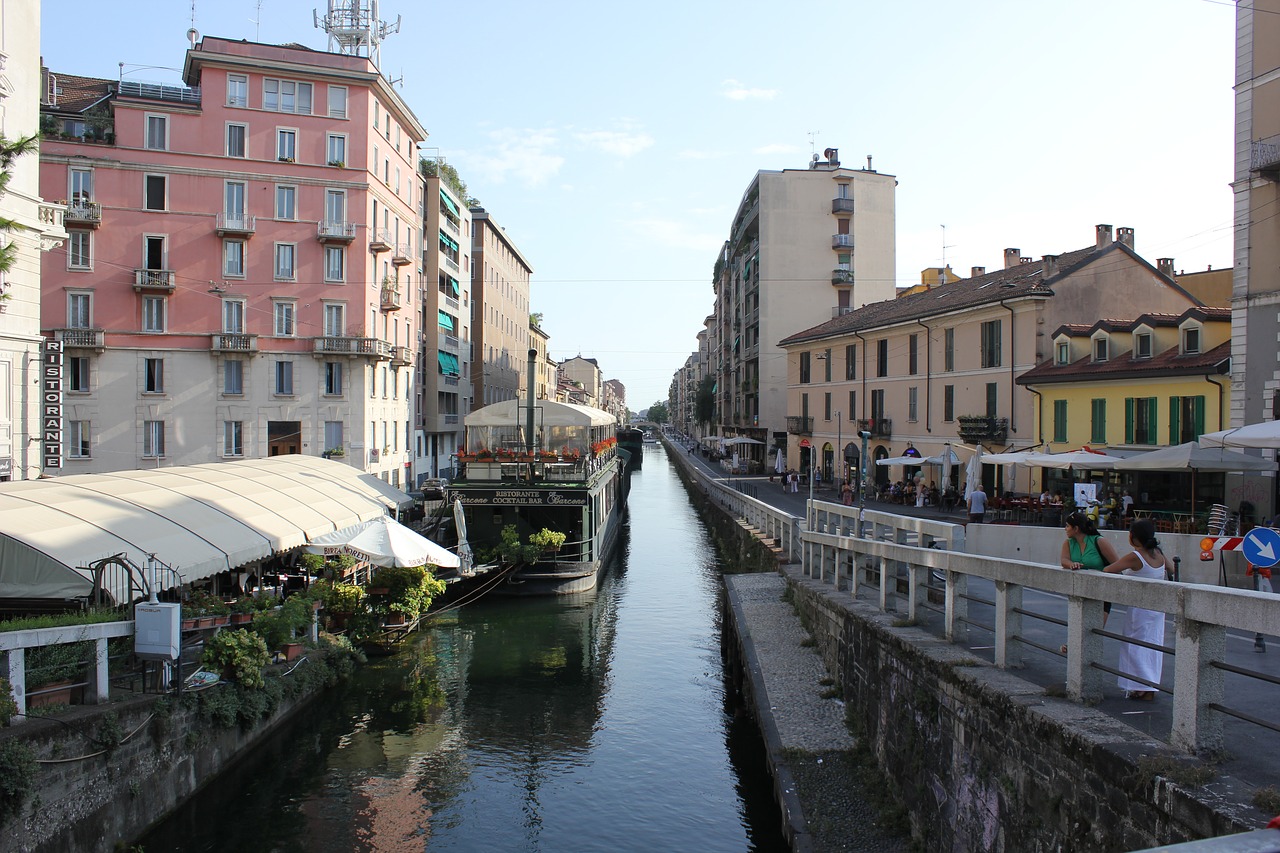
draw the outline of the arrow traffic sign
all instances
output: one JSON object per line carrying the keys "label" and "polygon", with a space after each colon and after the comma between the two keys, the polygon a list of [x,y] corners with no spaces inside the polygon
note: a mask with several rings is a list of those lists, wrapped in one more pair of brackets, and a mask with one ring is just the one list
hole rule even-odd
{"label": "arrow traffic sign", "polygon": [[1280,532],[1269,528],[1255,528],[1245,535],[1242,545],[1243,554],[1248,562],[1257,567],[1264,568],[1273,566],[1280,562]]}

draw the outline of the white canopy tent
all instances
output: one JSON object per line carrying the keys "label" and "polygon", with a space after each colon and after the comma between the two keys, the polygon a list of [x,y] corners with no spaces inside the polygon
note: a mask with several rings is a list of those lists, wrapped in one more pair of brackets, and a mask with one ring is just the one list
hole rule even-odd
{"label": "white canopy tent", "polygon": [[457,568],[461,564],[458,556],[389,517],[385,515],[317,537],[305,548],[308,553],[327,555],[345,553],[355,555],[377,566],[390,567],[405,567],[431,565],[446,568]]}
{"label": "white canopy tent", "polygon": [[1277,471],[1277,462],[1229,450],[1222,447],[1204,447],[1194,441],[1140,454],[1124,459],[1114,465],[1115,470],[1140,470],[1171,471],[1190,470],[1226,472]]}
{"label": "white canopy tent", "polygon": [[925,464],[925,458],[917,456],[900,456],[876,460],[876,464],[882,466],[889,466],[898,465],[919,467]]}
{"label": "white canopy tent", "polygon": [[[191,582],[302,546],[314,537],[384,515],[398,501],[362,482],[359,468],[313,456],[290,455],[265,459],[0,483],[0,597],[75,597],[89,594],[92,584],[91,563],[116,555],[142,568],[151,554],[178,574],[161,583]],[[128,595],[128,588],[107,589],[118,601]]]}
{"label": "white canopy tent", "polygon": [[[617,418],[608,412],[590,407],[575,404],[538,400],[536,405],[535,421],[537,425],[547,427],[576,426],[603,426],[617,423]],[[466,427],[504,427],[516,425],[523,426],[526,412],[522,411],[521,400],[510,399],[490,404],[472,412],[464,418]]]}
{"label": "white canopy tent", "polygon": [[1206,434],[1199,437],[1198,442],[1203,447],[1214,447],[1218,446],[1269,449],[1280,449],[1280,420],[1273,420]]}
{"label": "white canopy tent", "polygon": [[[1066,470],[1092,470],[1109,469],[1122,460],[1122,457],[1086,450],[1078,450],[1052,454],[1038,453],[1028,453],[1024,463],[1033,467],[1042,467]],[[985,456],[983,462],[989,462],[992,456]]]}

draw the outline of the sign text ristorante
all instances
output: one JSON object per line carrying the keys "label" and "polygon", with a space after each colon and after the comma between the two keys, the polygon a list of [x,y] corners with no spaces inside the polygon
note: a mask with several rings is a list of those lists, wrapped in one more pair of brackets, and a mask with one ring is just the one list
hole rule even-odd
{"label": "sign text ristorante", "polygon": [[41,384],[42,398],[43,469],[60,469],[62,465],[63,439],[63,341],[46,340],[43,345],[43,358]]}
{"label": "sign text ristorante", "polygon": [[572,493],[565,493],[553,490],[523,489],[469,490],[463,491],[459,490],[451,493],[451,497],[456,497],[463,505],[482,505],[487,504],[521,506],[574,505],[587,505],[587,495]]}

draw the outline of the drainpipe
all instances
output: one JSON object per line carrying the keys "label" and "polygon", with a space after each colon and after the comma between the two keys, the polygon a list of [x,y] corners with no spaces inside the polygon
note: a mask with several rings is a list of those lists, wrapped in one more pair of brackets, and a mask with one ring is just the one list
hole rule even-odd
{"label": "drainpipe", "polygon": [[1224,400],[1226,392],[1225,385],[1213,380],[1207,373],[1204,377],[1205,381],[1215,386],[1218,391],[1218,431],[1226,429],[1223,419],[1224,409]]}
{"label": "drainpipe", "polygon": [[931,332],[930,328],[921,321],[915,320],[916,323],[926,330],[926,414],[926,431],[931,433],[931,357],[930,336]]}
{"label": "drainpipe", "polygon": [[1016,433],[1014,397],[1015,384],[1015,367],[1016,353],[1014,331],[1014,322],[1015,314],[1013,309],[1006,304],[1002,298],[998,303],[1010,313],[1010,363],[1009,368],[1010,390],[1010,432]]}
{"label": "drainpipe", "polygon": [[[862,358],[861,373],[862,396],[860,408],[861,414],[865,414],[867,407],[867,392],[866,388],[867,380],[867,341],[858,332],[854,331],[853,335],[861,341]],[[862,421],[866,418],[858,418]]]}
{"label": "drainpipe", "polygon": [[1037,446],[1044,444],[1043,415],[1043,394],[1030,386],[1027,386],[1027,390],[1031,393],[1035,394],[1037,398],[1036,409],[1036,418],[1039,424],[1039,428],[1037,437]]}
{"label": "drainpipe", "polygon": [[530,348],[527,353],[528,363],[528,407],[526,415],[526,452],[532,454],[535,444],[534,432],[535,426],[535,391],[537,350]]}

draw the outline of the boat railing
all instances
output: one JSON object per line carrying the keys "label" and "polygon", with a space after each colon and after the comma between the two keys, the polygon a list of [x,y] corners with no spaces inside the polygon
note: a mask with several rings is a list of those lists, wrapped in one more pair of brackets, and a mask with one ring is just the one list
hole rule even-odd
{"label": "boat railing", "polygon": [[470,459],[464,456],[459,457],[459,463],[463,469],[462,478],[467,480],[573,482],[584,482],[593,478],[599,471],[614,463],[615,455],[611,452],[590,458],[538,458],[522,460],[515,458]]}

